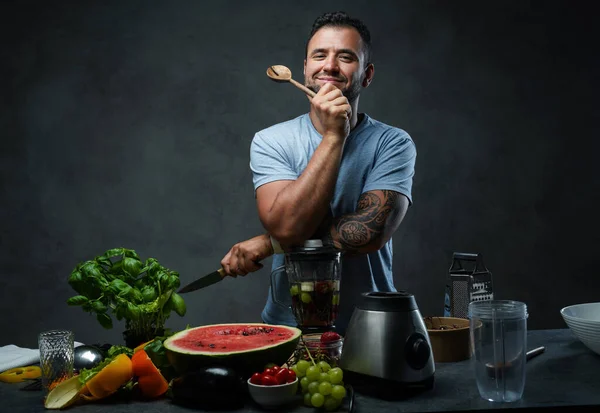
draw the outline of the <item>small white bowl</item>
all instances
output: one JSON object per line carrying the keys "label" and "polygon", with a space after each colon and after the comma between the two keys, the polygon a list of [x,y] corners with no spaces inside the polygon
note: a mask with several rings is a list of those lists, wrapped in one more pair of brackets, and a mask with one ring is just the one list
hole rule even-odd
{"label": "small white bowl", "polygon": [[249,378],[247,382],[250,395],[253,400],[262,407],[268,409],[274,409],[290,403],[296,400],[301,400],[297,394],[298,386],[298,377],[293,382],[279,385],[266,386],[254,384],[250,382]]}

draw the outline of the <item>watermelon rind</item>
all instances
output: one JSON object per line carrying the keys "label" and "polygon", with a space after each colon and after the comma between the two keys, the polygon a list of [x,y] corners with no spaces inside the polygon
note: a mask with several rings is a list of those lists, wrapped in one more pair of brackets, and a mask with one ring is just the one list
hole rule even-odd
{"label": "watermelon rind", "polygon": [[[274,325],[259,323],[230,323],[228,324],[215,324],[189,328],[176,333],[164,341],[163,346],[165,347],[168,360],[178,374],[184,374],[202,367],[215,366],[223,366],[232,368],[238,372],[246,378],[250,377],[254,372],[262,372],[266,364],[273,363],[280,365],[286,362],[295,351],[302,333],[300,329],[283,325]],[[202,351],[179,347],[174,343],[180,338],[190,335],[194,330],[221,327],[225,330],[230,328],[257,327],[289,330],[293,333],[292,337],[278,343],[247,350],[221,353]]]}

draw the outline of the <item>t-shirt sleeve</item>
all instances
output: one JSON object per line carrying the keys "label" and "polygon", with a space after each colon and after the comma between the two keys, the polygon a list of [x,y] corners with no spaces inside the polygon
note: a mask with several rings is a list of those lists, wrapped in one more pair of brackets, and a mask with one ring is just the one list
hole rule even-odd
{"label": "t-shirt sleeve", "polygon": [[381,144],[377,150],[373,167],[367,177],[363,190],[363,192],[375,190],[392,190],[400,193],[404,195],[408,198],[410,204],[412,204],[412,182],[415,171],[416,151],[416,147],[410,136],[406,132],[399,130],[394,130],[388,132],[382,140]]}
{"label": "t-shirt sleeve", "polygon": [[299,176],[294,169],[291,159],[284,145],[284,140],[279,141],[274,139],[270,139],[257,132],[252,141],[250,151],[250,168],[252,172],[254,188],[255,190],[264,184],[279,180],[296,180]]}

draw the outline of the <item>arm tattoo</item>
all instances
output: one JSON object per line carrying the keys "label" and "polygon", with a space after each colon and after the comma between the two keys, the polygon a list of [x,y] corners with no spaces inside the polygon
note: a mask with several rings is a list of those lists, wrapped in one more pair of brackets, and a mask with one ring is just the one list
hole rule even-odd
{"label": "arm tattoo", "polygon": [[367,192],[361,195],[358,203],[356,212],[341,217],[334,222],[335,229],[340,239],[334,240],[334,245],[338,248],[354,251],[368,244],[383,233],[386,223],[391,214],[395,214],[398,203],[398,193],[394,191],[384,190],[380,192],[383,194],[382,198],[373,192]]}

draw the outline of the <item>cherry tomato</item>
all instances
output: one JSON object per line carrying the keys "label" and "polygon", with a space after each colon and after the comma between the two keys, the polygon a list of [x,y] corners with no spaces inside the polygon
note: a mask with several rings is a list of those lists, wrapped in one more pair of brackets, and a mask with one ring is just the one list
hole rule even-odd
{"label": "cherry tomato", "polygon": [[260,373],[254,373],[251,378],[250,381],[251,383],[259,385],[262,385],[262,374]]}
{"label": "cherry tomato", "polygon": [[289,374],[289,370],[285,368],[282,368],[284,369],[280,369],[275,375],[275,379],[276,378],[279,384],[284,384],[287,382]]}
{"label": "cherry tomato", "polygon": [[277,372],[281,370],[281,367],[280,367],[276,365],[275,365],[271,367],[272,370],[275,376],[277,373]]}
{"label": "cherry tomato", "polygon": [[277,385],[279,384],[277,380],[274,376],[270,375],[263,374],[262,377],[262,385],[267,386]]}
{"label": "cherry tomato", "polygon": [[275,373],[272,368],[267,368],[263,371],[263,375],[265,375],[274,376],[275,374]]}
{"label": "cherry tomato", "polygon": [[288,374],[287,383],[294,382],[292,381],[296,380],[296,373],[292,370],[288,370]]}

